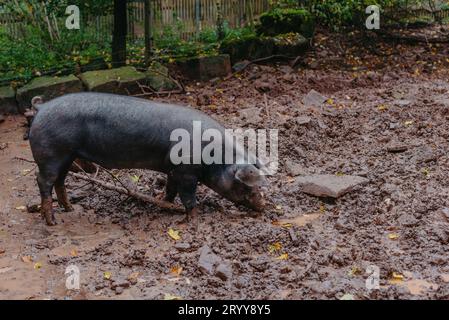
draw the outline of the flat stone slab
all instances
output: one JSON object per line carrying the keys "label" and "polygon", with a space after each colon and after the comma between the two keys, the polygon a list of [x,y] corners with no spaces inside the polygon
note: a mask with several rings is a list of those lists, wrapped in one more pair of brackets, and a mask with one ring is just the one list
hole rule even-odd
{"label": "flat stone slab", "polygon": [[127,66],[124,67],[106,70],[89,71],[81,74],[80,78],[85,86],[89,91],[109,93],[123,94],[132,93],[130,94],[141,92],[138,83],[145,84],[146,80],[146,74],[138,71],[133,67]]}
{"label": "flat stone slab", "polygon": [[47,101],[66,94],[80,92],[84,90],[81,82],[75,75],[68,75],[70,76],[56,77],[45,76],[33,79],[32,81],[17,90],[17,99],[19,106],[19,112],[24,113],[25,109],[30,107],[32,98],[36,96],[42,96],[44,101]]}
{"label": "flat stone slab", "polygon": [[157,62],[155,62],[147,69],[149,70],[145,73],[146,75],[147,85],[156,91],[170,91],[179,87],[170,77],[168,68]]}
{"label": "flat stone slab", "polygon": [[14,114],[18,113],[18,108],[16,98],[16,93],[14,89],[9,86],[4,86],[6,87],[0,87],[0,114]]}
{"label": "flat stone slab", "polygon": [[302,191],[308,194],[320,197],[328,197],[337,198],[353,190],[356,186],[367,183],[369,180],[365,178],[357,176],[352,176],[344,175],[346,176],[328,175],[312,175],[308,176],[298,177],[295,182],[302,187]]}
{"label": "flat stone slab", "polygon": [[229,54],[221,54],[221,55],[201,57],[192,58],[179,61],[177,63],[184,75],[193,80],[207,81],[215,78],[224,77],[231,73],[231,62]]}
{"label": "flat stone slab", "polygon": [[303,104],[307,107],[318,107],[325,103],[328,99],[327,97],[312,89],[304,98],[303,100]]}

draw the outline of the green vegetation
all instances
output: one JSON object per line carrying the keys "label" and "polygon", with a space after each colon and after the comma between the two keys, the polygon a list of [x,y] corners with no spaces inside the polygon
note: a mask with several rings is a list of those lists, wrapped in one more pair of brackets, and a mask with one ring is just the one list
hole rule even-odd
{"label": "green vegetation", "polygon": [[310,12],[304,9],[288,8],[276,8],[261,15],[260,19],[260,23],[257,27],[257,32],[259,35],[274,36],[291,32],[299,33],[306,37],[312,37],[313,35],[315,26],[313,17]]}

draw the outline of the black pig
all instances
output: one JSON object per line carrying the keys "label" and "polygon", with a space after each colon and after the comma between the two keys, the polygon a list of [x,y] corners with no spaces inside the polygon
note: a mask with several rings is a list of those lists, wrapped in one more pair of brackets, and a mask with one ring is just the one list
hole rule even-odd
{"label": "black pig", "polygon": [[202,131],[211,128],[224,132],[224,127],[204,113],[187,107],[151,102],[146,100],[118,95],[95,93],[78,93],[60,97],[40,105],[31,127],[29,138],[32,152],[39,169],[37,179],[42,201],[41,209],[42,215],[48,225],[52,225],[56,223],[52,210],[52,191],[54,186],[59,204],[67,211],[72,210],[64,184],[67,173],[73,161],[79,159],[95,163],[107,168],[138,168],[149,169],[167,174],[167,179],[165,200],[172,203],[178,194],[188,214],[196,209],[196,191],[199,181],[231,201],[259,211],[263,209],[265,202],[262,190],[265,184],[265,179],[261,172],[262,167],[257,160],[255,165],[249,164],[182,164],[174,165],[170,158],[170,150],[177,143],[170,140],[171,132],[179,127],[192,133],[192,121],[201,121]]}

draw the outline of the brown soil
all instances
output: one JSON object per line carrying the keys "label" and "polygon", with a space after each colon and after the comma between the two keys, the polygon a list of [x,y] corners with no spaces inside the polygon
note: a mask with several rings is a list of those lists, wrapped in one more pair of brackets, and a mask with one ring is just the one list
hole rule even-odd
{"label": "brown soil", "polygon": [[[74,179],[68,178],[68,191],[76,210],[69,214],[56,207],[59,225],[48,228],[37,213],[28,213],[24,206],[40,203],[33,164],[16,158],[32,159],[28,143],[22,140],[25,118],[9,116],[0,126],[0,274],[0,299],[162,299],[168,295],[191,299],[337,299],[350,294],[356,299],[449,299],[449,182],[448,177],[449,155],[449,48],[445,44],[412,46],[403,44],[362,42],[356,33],[338,37],[319,33],[315,49],[296,71],[283,64],[251,66],[240,75],[228,81],[188,85],[189,94],[158,99],[192,105],[210,114],[230,127],[279,128],[281,170],[271,181],[269,209],[264,214],[256,215],[236,207],[202,186],[198,196],[201,207],[199,230],[181,221],[183,217]],[[301,193],[284,167],[287,160],[296,163],[304,173],[348,174],[361,175],[369,179],[369,183],[336,200],[320,199]],[[143,192],[155,195],[163,189],[164,176],[151,172],[132,170],[117,172],[121,179]],[[207,245],[230,266],[232,273],[229,277],[205,274],[199,266],[199,248]],[[72,291],[65,289],[66,267],[73,264],[81,270],[81,291]],[[322,108],[306,108],[301,100],[313,88],[331,99]],[[380,289],[371,291],[366,288],[366,268],[371,265],[380,267]],[[239,110],[256,107],[260,112],[243,118]],[[167,234],[170,228],[180,232],[181,240],[175,241]],[[309,116],[311,122],[299,124],[297,118]],[[395,144],[400,144],[399,152],[390,152]],[[139,182],[133,182],[132,175],[140,176]]]}

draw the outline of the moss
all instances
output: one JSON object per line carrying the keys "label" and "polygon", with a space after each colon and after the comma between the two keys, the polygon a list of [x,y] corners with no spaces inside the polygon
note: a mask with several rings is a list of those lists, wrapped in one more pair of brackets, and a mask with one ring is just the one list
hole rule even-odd
{"label": "moss", "polygon": [[89,71],[81,74],[80,78],[89,90],[93,90],[98,87],[112,82],[115,84],[117,82],[130,82],[137,81],[141,80],[145,78],[144,74],[138,71],[134,67],[128,66],[125,67],[107,70],[93,71]]}
{"label": "moss", "polygon": [[241,37],[233,39],[228,39],[223,42],[220,47],[220,52],[228,54],[231,56],[231,62],[234,63],[245,59],[254,60],[260,58],[269,56],[273,54],[274,50],[274,42],[273,38],[260,36],[253,34],[255,35],[248,35]]}
{"label": "moss", "polygon": [[0,100],[3,99],[15,99],[15,90],[9,86],[3,86],[5,87],[0,87]]}
{"label": "moss", "polygon": [[260,19],[260,23],[257,27],[257,34],[267,36],[275,36],[280,34],[284,34],[292,32],[301,34],[308,38],[313,36],[315,25],[313,17],[306,9],[281,9],[277,8],[261,15]]}
{"label": "moss", "polygon": [[68,75],[70,76],[58,77],[53,77],[47,76],[39,77],[34,79],[29,83],[18,90],[18,93],[22,93],[21,92],[33,90],[38,88],[47,87],[55,85],[73,81],[77,82],[79,80],[76,76],[72,75]]}

